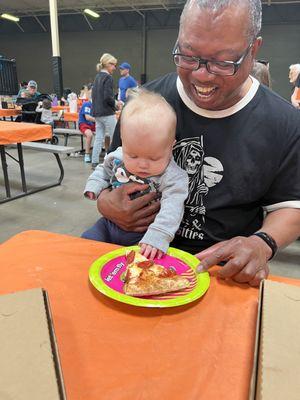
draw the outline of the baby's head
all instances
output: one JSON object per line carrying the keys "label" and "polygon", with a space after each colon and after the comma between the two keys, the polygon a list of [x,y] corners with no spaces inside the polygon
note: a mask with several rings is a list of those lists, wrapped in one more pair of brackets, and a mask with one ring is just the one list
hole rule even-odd
{"label": "baby's head", "polygon": [[162,96],[156,93],[150,92],[144,89],[139,89],[130,99],[124,108],[121,114],[121,134],[124,164],[128,171],[143,178],[162,174],[168,165],[172,155],[172,149],[175,141],[176,125],[176,115],[174,110]]}
{"label": "baby's head", "polygon": [[51,101],[49,99],[45,99],[42,101],[42,105],[44,109],[49,110],[51,109]]}
{"label": "baby's head", "polygon": [[21,97],[24,98],[29,98],[30,97],[30,93],[26,90],[22,92],[21,93]]}

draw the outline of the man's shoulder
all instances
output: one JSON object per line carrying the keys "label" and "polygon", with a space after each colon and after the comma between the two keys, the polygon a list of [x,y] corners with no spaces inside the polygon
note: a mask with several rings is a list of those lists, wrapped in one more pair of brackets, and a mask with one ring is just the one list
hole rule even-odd
{"label": "man's shoulder", "polygon": [[284,120],[290,119],[295,121],[300,119],[300,114],[298,110],[288,101],[275,92],[265,86],[260,85],[257,95],[258,95],[258,99],[262,102],[261,107],[263,113],[267,115],[275,121]]}
{"label": "man's shoulder", "polygon": [[177,74],[175,73],[170,73],[166,75],[165,75],[145,84],[146,85],[142,86],[151,91],[153,91],[159,93],[163,96],[168,100],[172,99],[178,94],[176,86]]}
{"label": "man's shoulder", "polygon": [[143,86],[147,89],[161,93],[163,91],[168,91],[176,87],[177,74],[175,73],[170,73],[166,75],[165,75],[147,83]]}

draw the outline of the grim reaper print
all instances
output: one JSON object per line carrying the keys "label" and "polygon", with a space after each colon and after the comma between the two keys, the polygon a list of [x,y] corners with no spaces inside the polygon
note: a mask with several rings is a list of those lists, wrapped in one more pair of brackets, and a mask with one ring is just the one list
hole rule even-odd
{"label": "grim reaper print", "polygon": [[221,181],[223,176],[223,167],[220,161],[213,157],[205,156],[203,141],[203,136],[183,139],[175,144],[173,152],[174,158],[178,165],[188,173],[189,179],[189,194],[185,204],[185,212],[179,229],[177,234],[185,238],[202,240],[204,235],[201,228],[205,225],[205,217],[206,213],[205,198],[210,189]]}

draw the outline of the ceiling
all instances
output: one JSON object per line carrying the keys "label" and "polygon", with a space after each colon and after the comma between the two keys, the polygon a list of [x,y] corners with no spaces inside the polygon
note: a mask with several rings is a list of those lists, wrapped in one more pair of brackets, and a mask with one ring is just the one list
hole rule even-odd
{"label": "ceiling", "polygon": [[[73,14],[82,13],[83,9],[88,8],[92,9],[101,13],[126,12],[130,11],[140,13],[143,11],[154,10],[168,10],[182,8],[186,0],[58,0],[57,3],[59,14]],[[0,13],[6,12],[20,17],[41,16],[49,14],[49,0],[1,0],[0,7]],[[285,5],[289,4],[300,3],[300,0],[267,0],[262,2],[263,4],[270,5],[281,4]]]}

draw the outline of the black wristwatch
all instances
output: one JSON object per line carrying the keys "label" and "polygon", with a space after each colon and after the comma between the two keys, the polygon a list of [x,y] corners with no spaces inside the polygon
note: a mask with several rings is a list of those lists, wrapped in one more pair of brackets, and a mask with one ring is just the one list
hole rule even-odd
{"label": "black wristwatch", "polygon": [[276,241],[270,235],[265,232],[260,232],[262,231],[252,234],[259,237],[271,248],[272,252],[272,254],[270,258],[268,259],[270,260],[273,258],[277,251],[278,247]]}

